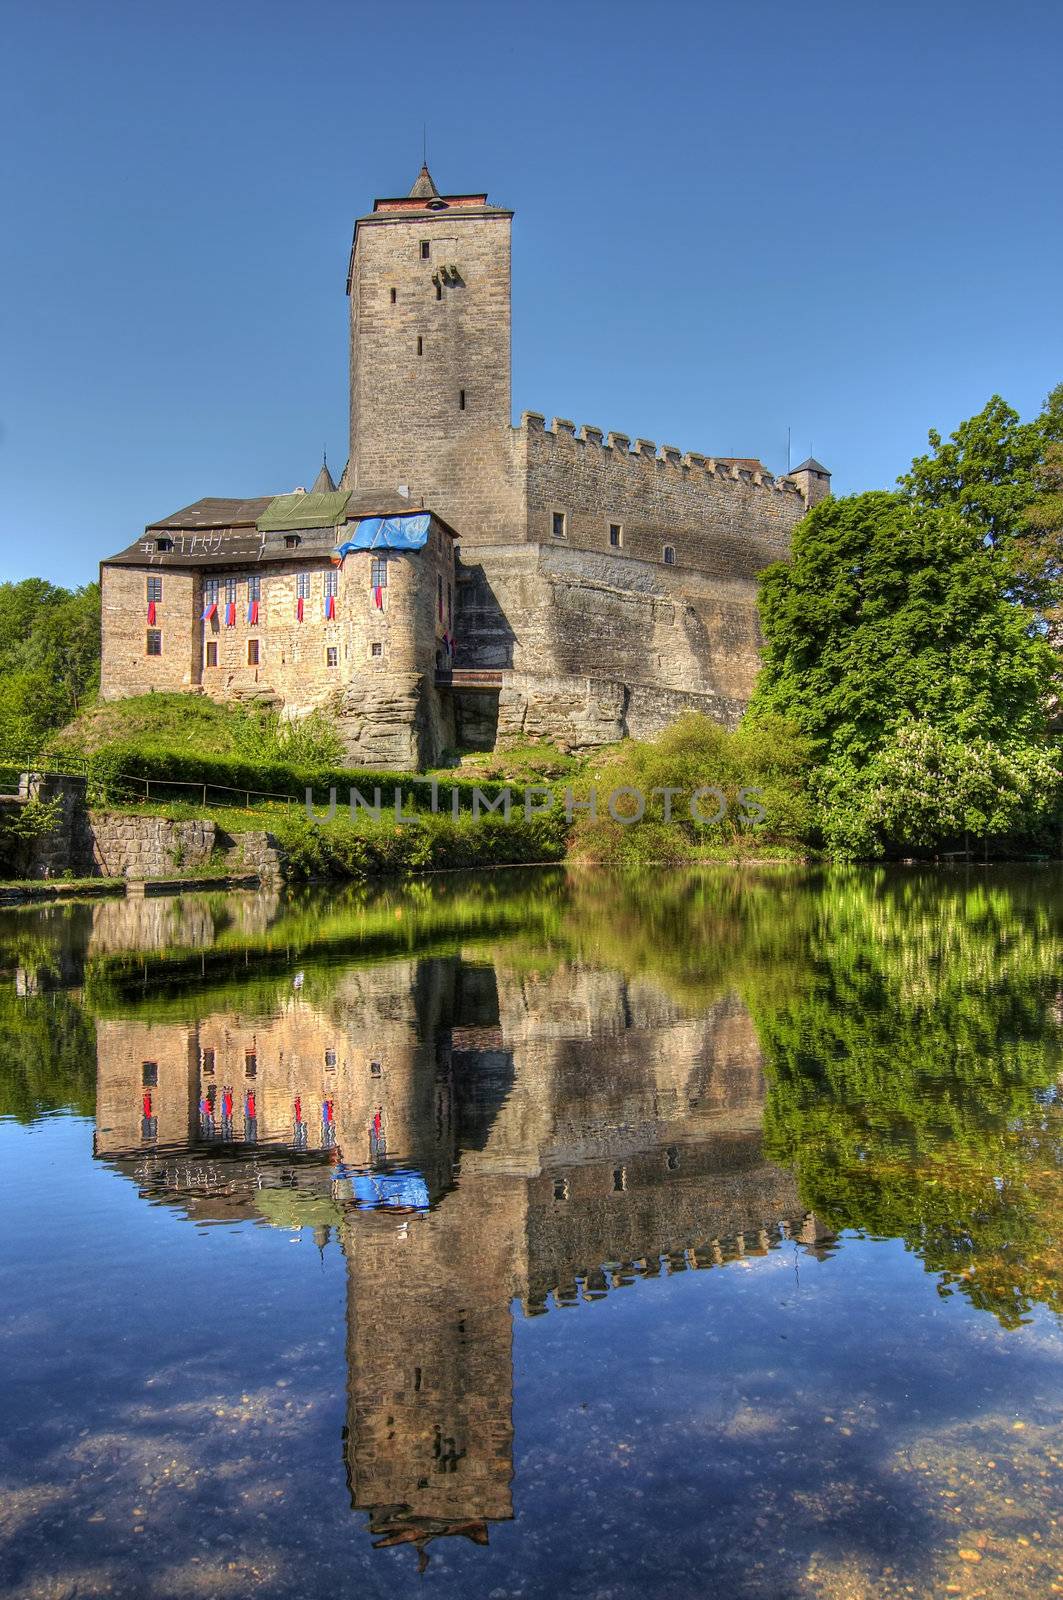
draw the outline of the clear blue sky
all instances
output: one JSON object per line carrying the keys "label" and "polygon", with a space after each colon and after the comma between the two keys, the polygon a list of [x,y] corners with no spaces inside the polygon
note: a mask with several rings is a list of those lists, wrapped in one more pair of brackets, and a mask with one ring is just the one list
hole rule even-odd
{"label": "clear blue sky", "polygon": [[346,262],[354,216],[413,183],[427,121],[430,165],[442,190],[480,189],[514,210],[514,410],[533,409],[709,453],[758,455],[779,471],[792,425],[794,463],[811,451],[833,469],[836,493],[889,485],[936,425],[945,433],[997,391],[1028,415],[1063,376],[1061,194],[1063,9],[1050,4],[919,3],[598,4],[229,0],[179,5],[6,0],[0,292],[0,575],[81,583],[150,521],[203,496],[281,492],[314,476],[324,443],[337,472],[346,458]]}

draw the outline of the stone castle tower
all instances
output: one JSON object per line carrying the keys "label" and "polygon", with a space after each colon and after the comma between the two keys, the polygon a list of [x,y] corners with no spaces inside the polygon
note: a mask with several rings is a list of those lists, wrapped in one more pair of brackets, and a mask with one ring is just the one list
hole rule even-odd
{"label": "stone castle tower", "polygon": [[504,533],[512,517],[503,522],[499,480],[509,463],[506,447],[511,418],[511,211],[487,204],[485,193],[441,197],[424,167],[408,197],[376,200],[373,212],[356,222],[347,282],[350,311],[350,454],[345,484],[352,488],[402,487],[456,527],[458,516],[475,538]]}

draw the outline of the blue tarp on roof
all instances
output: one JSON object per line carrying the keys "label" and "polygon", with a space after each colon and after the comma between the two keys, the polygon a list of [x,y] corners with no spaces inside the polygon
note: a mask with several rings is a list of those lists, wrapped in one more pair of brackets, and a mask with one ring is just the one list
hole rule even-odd
{"label": "blue tarp on roof", "polygon": [[431,518],[430,511],[386,517],[372,517],[363,519],[358,525],[352,537],[335,548],[334,555],[342,558],[351,552],[378,549],[412,550],[422,548],[427,541]]}
{"label": "blue tarp on roof", "polygon": [[362,1207],[373,1209],[385,1207],[407,1210],[427,1210],[431,1206],[427,1183],[421,1173],[411,1169],[389,1171],[358,1172],[351,1174],[351,1186],[354,1199]]}

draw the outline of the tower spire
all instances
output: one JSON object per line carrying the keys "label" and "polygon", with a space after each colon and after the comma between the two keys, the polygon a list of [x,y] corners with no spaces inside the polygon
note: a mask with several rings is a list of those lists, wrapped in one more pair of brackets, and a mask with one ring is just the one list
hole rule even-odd
{"label": "tower spire", "polygon": [[421,199],[427,201],[441,198],[425,162],[421,168],[417,178],[409,193],[409,198]]}

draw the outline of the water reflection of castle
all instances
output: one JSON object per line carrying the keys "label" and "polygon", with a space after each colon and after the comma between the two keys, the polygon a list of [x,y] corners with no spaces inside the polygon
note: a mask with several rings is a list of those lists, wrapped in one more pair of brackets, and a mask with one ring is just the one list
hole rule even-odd
{"label": "water reflection of castle", "polygon": [[314,1218],[321,1243],[335,1230],[348,1267],[348,1417],[345,1448],[352,1499],[382,1543],[416,1543],[457,1532],[484,1543],[489,1523],[512,1516],[512,1301],[534,1315],[549,1304],[594,1299],[640,1275],[710,1266],[792,1236],[818,1250],[816,1220],[802,1217],[792,1176],[764,1160],[761,1143],[763,1081],[753,1025],[743,1006],[729,998],[698,1017],[689,1017],[653,987],[596,968],[568,965],[540,977],[442,958],[352,970],[319,999],[312,978],[268,1018],[221,1012],[192,1025],[108,1020],[98,1023],[97,1154],[126,1172],[153,1198],[171,1200],[202,1223],[260,1212],[269,1220]]}

